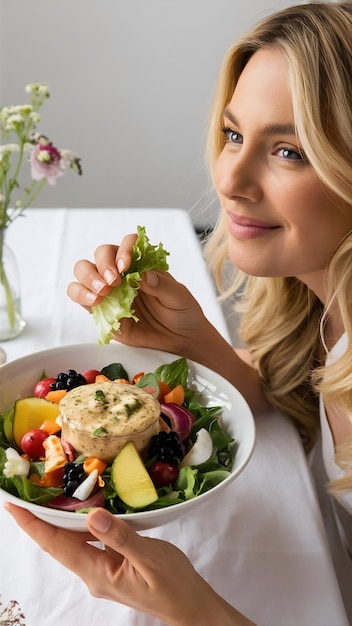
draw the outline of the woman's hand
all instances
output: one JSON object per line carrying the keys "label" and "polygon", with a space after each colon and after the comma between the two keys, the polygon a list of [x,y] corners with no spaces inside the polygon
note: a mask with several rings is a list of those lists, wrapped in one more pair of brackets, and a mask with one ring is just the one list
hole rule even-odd
{"label": "woman's hand", "polygon": [[[143,274],[140,289],[133,305],[136,314],[140,321],[138,323],[129,318],[121,320],[120,332],[113,335],[117,341],[131,345],[155,348],[191,357],[190,346],[208,324],[198,303],[184,285],[178,282],[167,272],[148,271]],[[129,235],[122,240],[121,246],[105,245],[98,247],[95,253],[95,264],[87,260],[77,261],[74,271],[77,282],[69,284],[67,292],[71,299],[89,310],[91,306],[99,304],[104,296],[108,294],[112,288],[121,284],[121,273],[128,268],[131,262],[132,248],[137,235]]]}
{"label": "woman's hand", "polygon": [[[38,519],[26,510],[7,503],[5,506],[25,532],[46,552],[82,579],[93,596],[107,599],[121,603],[139,611],[150,614],[160,619],[170,626],[213,626],[218,623],[224,626],[247,625],[251,623],[216,594],[212,588],[199,576],[187,558],[178,548],[167,542],[138,535],[124,522],[99,507],[90,512],[87,517],[87,525],[91,535],[61,530]],[[101,550],[87,542],[97,539],[105,544],[105,549]]]}
{"label": "woman's hand", "polygon": [[[202,364],[217,372],[237,387],[254,410],[268,408],[268,403],[264,396],[257,372],[248,364],[238,357],[232,347],[218,332],[205,317],[199,304],[185,286],[178,282],[167,272],[146,271],[142,276],[141,285],[133,305],[139,323],[130,318],[121,319],[120,333],[115,333],[114,337],[117,341],[128,345],[152,348],[174,353]],[[82,260],[76,263],[74,272],[78,282],[71,283],[68,287],[68,294],[72,300],[88,309],[100,303],[103,297],[121,282],[121,273],[130,267],[133,245],[138,235],[127,235],[119,246],[105,245],[98,247],[95,253],[95,264],[87,260]]]}

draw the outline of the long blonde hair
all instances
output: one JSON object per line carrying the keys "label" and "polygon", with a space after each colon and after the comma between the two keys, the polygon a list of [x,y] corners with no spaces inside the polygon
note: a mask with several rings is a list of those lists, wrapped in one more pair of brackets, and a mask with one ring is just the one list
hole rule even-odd
{"label": "long blonde hair", "polygon": [[[205,246],[205,254],[223,300],[236,294],[237,307],[242,313],[240,335],[250,350],[253,363],[261,377],[265,391],[270,401],[294,421],[307,449],[312,448],[319,430],[318,392],[322,394],[325,402],[339,404],[352,416],[352,369],[350,356],[352,344],[352,234],[348,234],[331,259],[327,274],[329,304],[325,309],[315,294],[296,278],[272,278],[248,276],[235,269],[229,280],[224,278],[228,251],[228,232],[226,226],[226,216],[220,215],[217,225]],[[221,130],[224,108],[231,99],[238,79],[250,57],[258,50],[270,47],[278,48],[286,57],[292,94],[295,125],[303,150],[327,191],[335,201],[337,212],[352,206],[352,3],[315,2],[287,8],[268,17],[230,48],[221,69],[210,120],[208,147],[210,171],[224,146],[224,138]],[[322,332],[328,309],[338,303],[348,340],[348,350],[333,364],[324,367],[319,360],[319,349],[324,344]],[[352,489],[352,443],[346,443],[338,452],[338,460],[346,471],[345,477],[332,486],[337,490]]]}

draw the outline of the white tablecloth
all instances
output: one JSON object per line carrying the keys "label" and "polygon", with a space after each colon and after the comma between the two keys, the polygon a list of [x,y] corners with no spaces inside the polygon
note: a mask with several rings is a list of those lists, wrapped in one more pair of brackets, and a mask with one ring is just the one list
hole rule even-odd
{"label": "white tablecloth", "polygon": [[[241,476],[211,504],[202,506],[200,513],[144,533],[171,541],[185,551],[197,569],[221,595],[261,626],[348,626],[330,557],[313,484],[299,440],[291,425],[274,413],[256,416],[257,440],[254,456]],[[124,234],[135,231],[137,224],[145,225],[152,244],[161,241],[170,251],[170,271],[189,287],[214,325],[227,337],[227,330],[221,310],[216,302],[214,289],[205,269],[200,249],[188,215],[180,210],[145,209],[31,210],[9,228],[8,243],[16,252],[22,276],[23,312],[27,325],[21,337],[3,344],[9,360],[28,353],[55,346],[96,340],[96,328],[90,316],[66,297],[66,285],[71,281],[74,262],[81,257],[92,258],[94,247],[103,242],[119,242]],[[45,554],[17,527],[8,514],[0,509],[0,612],[12,600],[16,600],[25,616],[25,626],[74,626],[81,624],[112,626],[162,626],[159,621],[110,602],[92,598],[81,581]]]}

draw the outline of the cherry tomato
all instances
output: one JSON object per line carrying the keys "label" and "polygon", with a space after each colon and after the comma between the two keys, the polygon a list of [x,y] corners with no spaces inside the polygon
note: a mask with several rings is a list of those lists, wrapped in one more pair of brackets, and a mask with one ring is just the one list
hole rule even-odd
{"label": "cherry tomato", "polygon": [[45,378],[37,382],[34,388],[33,395],[40,398],[45,398],[48,393],[50,390],[50,384],[56,380],[55,378]]}
{"label": "cherry tomato", "polygon": [[86,380],[87,382],[87,384],[95,383],[96,376],[100,375],[101,372],[97,370],[91,369],[92,370],[87,370],[81,373]]}
{"label": "cherry tomato", "polygon": [[24,453],[29,455],[33,460],[37,460],[45,456],[45,451],[43,445],[43,441],[48,437],[48,433],[46,431],[39,429],[33,429],[26,432],[23,436],[21,442],[21,448]]}
{"label": "cherry tomato", "polygon": [[164,462],[160,461],[155,461],[151,466],[148,471],[151,478],[153,482],[156,487],[162,487],[167,486],[174,483],[178,476],[179,471],[178,466]]}

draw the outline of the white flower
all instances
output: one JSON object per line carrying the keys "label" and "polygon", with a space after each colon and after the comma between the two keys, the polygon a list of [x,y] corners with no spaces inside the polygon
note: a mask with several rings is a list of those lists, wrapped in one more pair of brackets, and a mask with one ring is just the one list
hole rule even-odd
{"label": "white flower", "polygon": [[48,86],[44,83],[31,83],[33,84],[28,84],[25,88],[26,93],[38,93],[44,96],[45,97],[49,97],[49,91]]}
{"label": "white flower", "polygon": [[27,477],[29,473],[30,467],[29,461],[20,456],[15,449],[10,447],[11,448],[7,448],[6,453],[7,460],[5,463],[3,473],[5,477],[10,478],[14,476],[23,476]]}
{"label": "white flower", "polygon": [[30,117],[31,121],[35,124],[37,124],[39,123],[41,119],[39,114],[36,112],[32,112],[30,115]]}
{"label": "white flower", "polygon": [[70,168],[77,157],[76,156],[71,150],[66,149],[62,149],[60,152],[60,165],[63,170]]}
{"label": "white flower", "polygon": [[45,96],[49,96],[49,90],[46,84],[45,83],[41,83],[38,88],[39,93],[40,93]]}
{"label": "white flower", "polygon": [[32,105],[27,104],[25,105],[16,105],[14,108],[15,112],[21,114],[27,115],[31,113],[33,110],[33,109]]}
{"label": "white flower", "polygon": [[3,117],[8,117],[8,116],[16,113],[16,106],[10,105],[11,106],[6,106],[1,109],[1,113]]}
{"label": "white flower", "polygon": [[3,144],[5,145],[0,145],[0,155],[5,154],[10,154],[15,152],[19,152],[20,147],[19,144]]}
{"label": "white flower", "polygon": [[17,126],[24,123],[24,119],[22,115],[18,114],[12,114],[14,115],[10,115],[7,119],[7,124],[6,122],[5,130],[9,131],[10,130],[15,130],[16,126]]}

